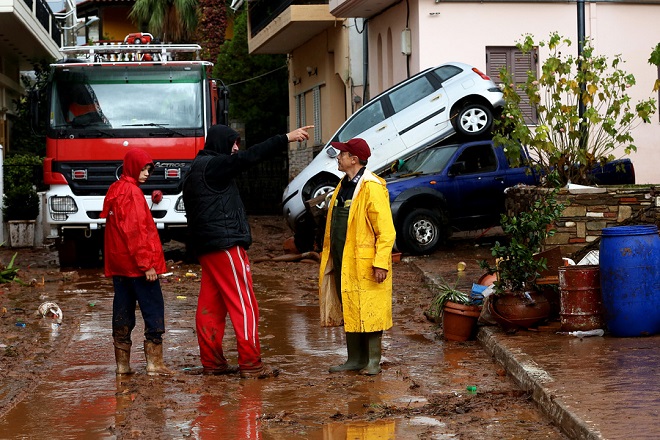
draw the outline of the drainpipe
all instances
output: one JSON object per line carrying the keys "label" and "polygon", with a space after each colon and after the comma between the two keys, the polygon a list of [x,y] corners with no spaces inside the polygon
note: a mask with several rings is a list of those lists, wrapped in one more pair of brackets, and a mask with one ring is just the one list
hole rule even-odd
{"label": "drainpipe", "polygon": [[366,18],[363,22],[363,84],[363,88],[362,105],[366,104],[369,100],[370,95],[368,92],[369,87],[368,76],[369,72],[368,67],[369,67],[368,58],[368,21]]}
{"label": "drainpipe", "polygon": [[[585,9],[584,0],[577,0],[577,27],[578,49],[578,59],[582,54],[585,41]],[[582,121],[580,129],[581,133],[580,142],[580,148],[586,148],[588,132],[586,123],[582,120],[585,111],[585,106],[581,98],[578,101],[578,107],[579,117]],[[580,85],[581,94],[586,91],[586,84],[581,80]],[[581,67],[581,62],[579,62],[578,69]]]}

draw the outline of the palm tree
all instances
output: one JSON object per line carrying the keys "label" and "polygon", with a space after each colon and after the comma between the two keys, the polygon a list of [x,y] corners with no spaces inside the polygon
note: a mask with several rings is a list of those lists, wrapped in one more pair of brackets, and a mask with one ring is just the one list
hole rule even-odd
{"label": "palm tree", "polygon": [[134,20],[139,24],[145,23],[149,32],[159,37],[165,42],[191,42],[198,22],[198,0],[136,0],[129,17]]}

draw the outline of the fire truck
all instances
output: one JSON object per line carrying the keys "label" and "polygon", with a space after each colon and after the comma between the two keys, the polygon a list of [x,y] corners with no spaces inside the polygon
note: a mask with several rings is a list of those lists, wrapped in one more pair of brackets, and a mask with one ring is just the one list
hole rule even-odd
{"label": "fire truck", "polygon": [[206,74],[212,64],[199,59],[201,46],[193,44],[154,44],[152,39],[132,36],[116,44],[97,44],[61,48],[63,59],[52,64],[47,89],[49,111],[44,168],[44,182],[48,185],[45,214],[49,229],[48,238],[56,240],[61,266],[97,266],[102,259],[104,219],[99,218],[105,195],[110,185],[121,176],[123,158],[127,150],[136,147],[146,150],[154,160],[155,168],[147,182],[141,186],[163,241],[184,239],[186,220],[182,196],[182,182],[196,153],[203,148],[207,129],[216,122],[227,123],[227,90]]}

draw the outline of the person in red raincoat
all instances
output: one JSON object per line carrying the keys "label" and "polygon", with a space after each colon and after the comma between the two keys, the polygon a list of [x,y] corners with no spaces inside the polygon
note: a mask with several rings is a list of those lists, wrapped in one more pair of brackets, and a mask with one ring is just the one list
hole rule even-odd
{"label": "person in red raincoat", "polygon": [[163,362],[162,337],[164,330],[164,302],[158,275],[167,272],[164,255],[157,229],[143,193],[138,186],[147,180],[154,168],[152,158],[142,149],[131,149],[126,153],[123,163],[123,172],[119,180],[111,185],[104,200],[101,218],[106,218],[104,244],[105,276],[112,277],[114,289],[112,330],[118,374],[133,374],[130,365],[131,333],[135,326],[136,302],[139,306],[145,325],[144,337],[144,346],[148,375],[171,374],[170,370],[165,367]]}

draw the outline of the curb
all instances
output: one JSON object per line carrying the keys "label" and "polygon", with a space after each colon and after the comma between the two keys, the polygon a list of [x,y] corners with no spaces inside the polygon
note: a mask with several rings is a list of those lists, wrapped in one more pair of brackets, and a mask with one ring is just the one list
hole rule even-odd
{"label": "curb", "polygon": [[[489,326],[479,326],[477,334],[477,340],[488,354],[501,364],[517,385],[524,391],[530,393],[534,401],[545,415],[558,425],[560,430],[571,439],[600,440],[605,439],[598,432],[589,427],[587,423],[570,410],[565,403],[544,385],[555,381],[546,371],[539,368],[532,358],[521,350],[514,353],[497,339],[504,334],[499,327]],[[432,285],[437,286],[435,277],[416,265],[414,259],[407,259],[423,277],[424,281]]]}
{"label": "curb", "polygon": [[477,339],[488,354],[492,356],[498,363],[502,365],[518,386],[524,391],[530,393],[534,401],[546,416],[558,425],[563,433],[572,439],[579,439],[598,440],[604,438],[573,412],[567,408],[566,404],[544,385],[555,381],[546,371],[539,368],[532,358],[522,351],[516,353],[499,343],[498,339],[503,333],[498,327],[480,327],[477,334]]}

